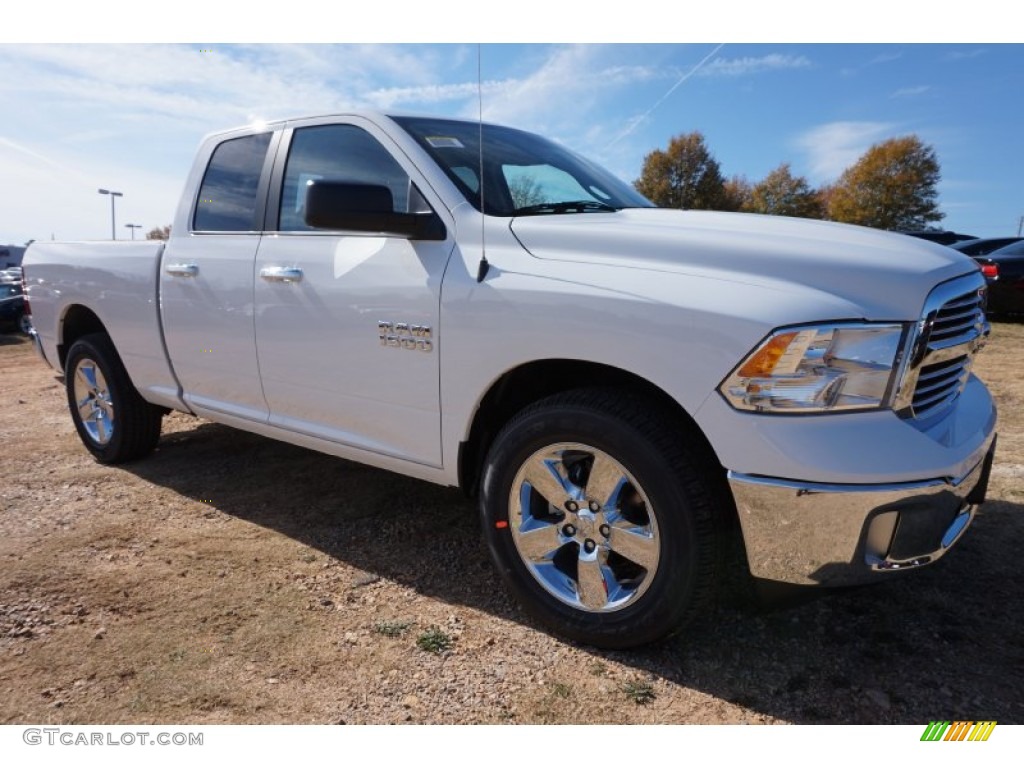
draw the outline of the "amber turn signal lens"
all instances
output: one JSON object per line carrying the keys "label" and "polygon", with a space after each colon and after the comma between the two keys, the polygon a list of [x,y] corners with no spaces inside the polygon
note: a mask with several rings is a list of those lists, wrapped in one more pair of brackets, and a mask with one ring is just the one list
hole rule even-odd
{"label": "amber turn signal lens", "polygon": [[757,378],[770,376],[774,370],[779,360],[785,353],[789,346],[798,334],[793,332],[778,335],[772,338],[751,357],[738,371],[737,375],[744,378]]}

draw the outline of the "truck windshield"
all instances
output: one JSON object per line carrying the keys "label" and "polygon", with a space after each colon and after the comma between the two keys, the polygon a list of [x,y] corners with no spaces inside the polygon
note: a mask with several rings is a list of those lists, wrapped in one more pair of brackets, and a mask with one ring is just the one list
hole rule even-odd
{"label": "truck windshield", "polygon": [[[614,211],[624,208],[654,206],[630,186],[607,171],[561,146],[539,136],[515,129],[483,124],[483,195],[486,214],[505,217],[525,215],[562,214]],[[480,157],[480,125],[472,122],[416,117],[392,117],[437,163],[476,209],[481,211]]]}

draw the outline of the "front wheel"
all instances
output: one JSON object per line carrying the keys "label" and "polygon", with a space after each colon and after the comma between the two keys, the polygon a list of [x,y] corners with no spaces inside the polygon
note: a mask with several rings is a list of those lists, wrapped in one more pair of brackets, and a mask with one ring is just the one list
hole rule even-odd
{"label": "front wheel", "polygon": [[672,430],[654,409],[637,404],[624,391],[580,390],[548,398],[522,412],[497,436],[486,461],[481,498],[481,512],[492,558],[508,585],[532,615],[555,632],[598,647],[623,648],[657,640],[686,624],[709,607],[716,579],[717,519],[708,477],[703,476],[683,436]]}
{"label": "front wheel", "polygon": [[102,463],[121,463],[145,456],[154,449],[159,438],[162,416],[161,410],[144,400],[133,386],[111,341],[105,334],[90,334],[76,341],[69,350],[64,366],[68,403],[76,429],[85,447]]}

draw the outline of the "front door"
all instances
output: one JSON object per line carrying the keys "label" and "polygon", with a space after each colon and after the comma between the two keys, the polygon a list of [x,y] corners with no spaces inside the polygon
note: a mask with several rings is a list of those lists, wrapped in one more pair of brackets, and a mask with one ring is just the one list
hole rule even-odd
{"label": "front door", "polygon": [[446,241],[416,241],[374,234],[313,230],[303,222],[305,188],[311,179],[384,184],[391,190],[396,211],[405,212],[425,202],[415,185],[415,169],[397,159],[388,138],[368,122],[353,118],[351,122],[299,124],[284,135],[289,149],[283,173],[279,173],[280,197],[277,232],[267,232],[261,241],[255,264],[256,341],[261,379],[272,425],[378,453],[432,466],[441,466],[438,351],[440,286],[445,266],[455,244],[450,234]]}

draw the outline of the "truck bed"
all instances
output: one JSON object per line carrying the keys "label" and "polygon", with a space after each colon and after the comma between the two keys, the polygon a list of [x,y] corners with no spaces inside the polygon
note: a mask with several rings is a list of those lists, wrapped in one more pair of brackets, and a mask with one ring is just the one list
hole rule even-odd
{"label": "truck bed", "polygon": [[[159,311],[158,278],[161,257],[165,246],[164,241],[84,241],[80,242],[36,242],[28,249],[23,264],[34,323],[48,361],[62,372],[65,349],[61,338],[64,325],[57,322],[67,307],[77,304],[91,308],[110,335],[132,380],[137,382],[144,398],[156,404],[183,409],[178,386],[166,354]],[[88,321],[70,316],[63,322]]]}

